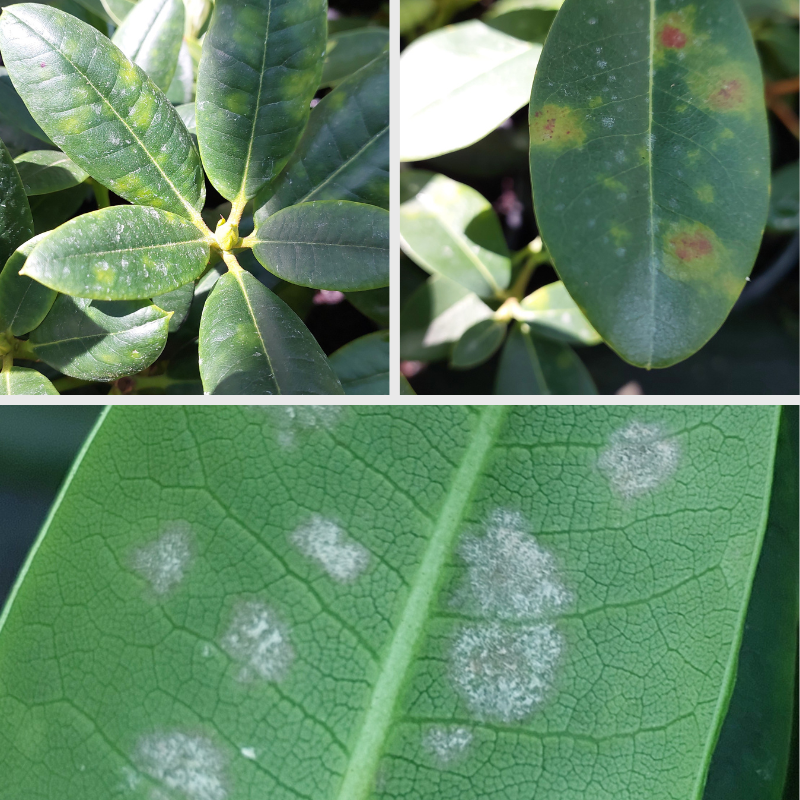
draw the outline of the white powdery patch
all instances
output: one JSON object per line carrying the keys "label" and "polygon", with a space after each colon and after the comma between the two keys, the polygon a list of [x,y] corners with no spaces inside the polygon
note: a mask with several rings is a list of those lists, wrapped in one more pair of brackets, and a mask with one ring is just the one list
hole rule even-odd
{"label": "white powdery patch", "polygon": [[251,747],[244,747],[240,749],[241,755],[246,758],[250,760],[256,760],[257,756],[255,749]]}
{"label": "white powdery patch", "polygon": [[136,550],[131,561],[133,569],[148,581],[157,594],[164,595],[182,580],[192,558],[191,543],[193,539],[189,523],[180,522],[171,524],[165,533],[158,539]]}
{"label": "white powdery patch", "polygon": [[423,740],[423,746],[425,750],[434,755],[445,764],[452,762],[464,752],[473,739],[473,734],[467,729],[463,727],[450,727],[438,726],[429,729],[425,734]]}
{"label": "white powdery patch", "polygon": [[294,661],[295,653],[289,638],[288,628],[281,622],[275,612],[263,603],[252,601],[241,604],[236,610],[230,626],[222,641],[222,646],[231,657],[244,664],[239,676],[240,680],[247,681],[259,678],[271,681],[278,681],[284,677]]}
{"label": "white powdery patch", "polygon": [[349,538],[345,532],[335,523],[318,515],[313,515],[310,520],[296,529],[290,536],[291,541],[303,554],[317,562],[329,576],[340,582],[352,582],[369,566],[370,555],[368,550],[359,543]]}
{"label": "white powdery patch", "polygon": [[490,516],[485,535],[465,538],[461,545],[460,554],[467,563],[469,585],[483,615],[506,620],[536,620],[560,613],[573,599],[559,577],[555,560],[551,554],[539,545],[533,535],[528,532],[524,517],[516,512],[497,510]]}
{"label": "white powdery patch", "polygon": [[661,425],[634,422],[610,435],[608,446],[600,455],[597,465],[607,478],[616,492],[628,500],[642,495],[664,483],[677,469],[680,456],[680,446],[676,439],[669,438]]}
{"label": "white powdery patch", "polygon": [[279,409],[274,407],[278,413],[276,421],[278,428],[278,443],[285,447],[290,447],[294,444],[296,431],[300,430],[318,428],[331,429],[337,422],[342,412],[342,407],[338,406],[284,406]]}
{"label": "white powdery patch", "polygon": [[[178,793],[188,800],[225,800],[228,796],[224,784],[224,759],[209,739],[201,736],[191,736],[181,732],[174,731],[164,734],[154,734],[143,737],[138,744],[134,760],[140,770],[167,789]],[[168,797],[157,789],[151,797]]]}
{"label": "white powdery patch", "polygon": [[452,678],[458,692],[472,712],[480,719],[508,722],[524,719],[542,703],[553,683],[554,672],[564,647],[563,639],[553,624],[545,623],[520,627],[507,627],[498,623],[487,623],[463,628],[456,639],[452,655]]}

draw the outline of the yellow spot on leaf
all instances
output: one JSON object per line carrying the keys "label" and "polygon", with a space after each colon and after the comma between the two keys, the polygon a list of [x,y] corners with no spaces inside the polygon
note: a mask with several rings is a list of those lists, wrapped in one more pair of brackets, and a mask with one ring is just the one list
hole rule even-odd
{"label": "yellow spot on leaf", "polygon": [[704,203],[712,203],[714,200],[714,191],[712,186],[706,183],[700,186],[696,189],[696,196]]}
{"label": "yellow spot on leaf", "polygon": [[589,101],[589,108],[596,108],[604,104],[603,98],[599,96],[596,96]]}
{"label": "yellow spot on leaf", "polygon": [[547,105],[532,113],[530,125],[531,146],[547,146],[553,148],[560,148],[582,144],[587,137],[583,127],[581,116],[573,108],[551,105]]}

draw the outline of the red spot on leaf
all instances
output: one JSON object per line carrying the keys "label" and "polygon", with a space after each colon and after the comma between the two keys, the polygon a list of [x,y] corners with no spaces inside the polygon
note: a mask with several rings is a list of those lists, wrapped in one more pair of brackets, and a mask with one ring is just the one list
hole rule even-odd
{"label": "red spot on leaf", "polygon": [[47,65],[46,64],[42,62],[41,64],[40,62],[40,67],[43,68]]}
{"label": "red spot on leaf", "polygon": [[722,110],[726,110],[734,108],[742,104],[745,98],[745,92],[741,81],[736,79],[732,79],[722,83],[722,85],[709,97],[709,103],[714,107]]}
{"label": "red spot on leaf", "polygon": [[676,256],[683,261],[691,261],[711,254],[713,249],[711,242],[702,232],[680,234],[672,238],[670,242],[674,249]]}
{"label": "red spot on leaf", "polygon": [[685,47],[686,43],[686,35],[679,28],[666,24],[661,31],[660,38],[662,45],[671,49],[681,49]]}
{"label": "red spot on leaf", "polygon": [[541,114],[542,113],[537,111],[537,112],[534,113],[534,117],[536,118],[540,117]]}

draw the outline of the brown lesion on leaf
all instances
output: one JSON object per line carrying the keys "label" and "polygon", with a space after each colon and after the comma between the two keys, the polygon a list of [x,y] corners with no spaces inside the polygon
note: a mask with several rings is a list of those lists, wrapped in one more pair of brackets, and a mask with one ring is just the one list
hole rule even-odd
{"label": "brown lesion on leaf", "polygon": [[581,115],[573,108],[548,104],[532,112],[530,119],[530,137],[532,145],[543,146],[549,146],[555,148],[579,145],[585,141],[586,136]]}
{"label": "brown lesion on leaf", "polygon": [[655,30],[655,52],[663,55],[666,51],[682,51],[699,43],[699,38],[694,30],[694,23],[696,10],[694,5],[688,5],[681,9],[661,14],[656,21]]}
{"label": "brown lesion on leaf", "polygon": [[684,282],[696,282],[705,283],[710,287],[717,284],[721,269],[728,261],[725,247],[711,228],[698,222],[682,221],[668,226],[662,236],[663,257],[662,270],[668,277]]}
{"label": "brown lesion on leaf", "polygon": [[734,62],[728,62],[719,66],[709,68],[699,73],[694,73],[689,79],[688,84],[695,104],[704,106],[715,112],[722,113],[749,113],[754,105],[754,100],[761,95],[753,90],[753,82],[740,66]]}

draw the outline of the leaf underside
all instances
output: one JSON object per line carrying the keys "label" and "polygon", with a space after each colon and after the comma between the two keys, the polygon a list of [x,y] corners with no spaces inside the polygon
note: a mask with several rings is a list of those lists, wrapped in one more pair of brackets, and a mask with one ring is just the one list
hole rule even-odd
{"label": "leaf underside", "polygon": [[709,758],[733,685],[736,655],[768,508],[778,412],[770,407],[368,407],[114,406],[96,429],[0,621],[0,799],[51,800],[54,784],[63,800],[124,794],[133,798],[374,800],[505,800],[517,798],[699,800]]}

